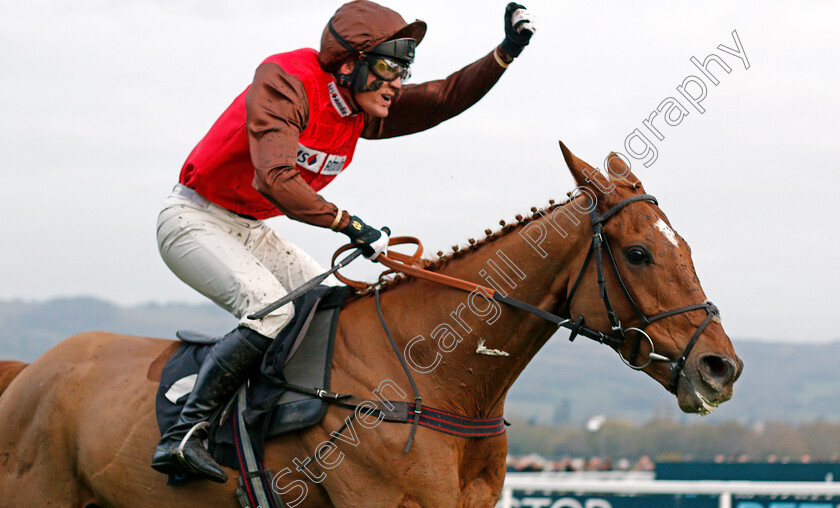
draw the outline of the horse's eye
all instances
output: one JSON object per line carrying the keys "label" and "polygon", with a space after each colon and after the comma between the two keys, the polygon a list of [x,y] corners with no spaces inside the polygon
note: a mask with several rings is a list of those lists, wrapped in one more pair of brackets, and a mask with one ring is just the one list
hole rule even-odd
{"label": "horse's eye", "polygon": [[638,246],[632,246],[625,251],[626,257],[631,264],[638,265],[646,264],[650,262],[650,256],[646,250],[642,247]]}

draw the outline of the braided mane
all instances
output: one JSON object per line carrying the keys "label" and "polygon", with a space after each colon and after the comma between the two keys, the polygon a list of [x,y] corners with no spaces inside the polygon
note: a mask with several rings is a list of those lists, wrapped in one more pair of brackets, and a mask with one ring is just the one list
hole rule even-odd
{"label": "braided mane", "polygon": [[[536,219],[538,213],[546,213],[568,204],[572,201],[571,192],[565,201],[558,203],[551,199],[547,208],[541,209],[535,206],[531,207],[529,215],[516,214],[514,222],[508,223],[504,220],[498,221],[501,228],[495,231],[489,228],[485,229],[485,237],[477,240],[473,238],[468,238],[468,245],[462,247],[458,245],[452,246],[452,250],[447,255],[442,251],[437,252],[437,259],[430,260],[421,258],[421,267],[432,272],[438,271],[450,263],[480,249],[487,244],[505,236]],[[380,280],[380,294],[400,284],[409,278],[399,273]],[[373,286],[358,291],[349,298],[353,299],[368,296],[373,293]]]}

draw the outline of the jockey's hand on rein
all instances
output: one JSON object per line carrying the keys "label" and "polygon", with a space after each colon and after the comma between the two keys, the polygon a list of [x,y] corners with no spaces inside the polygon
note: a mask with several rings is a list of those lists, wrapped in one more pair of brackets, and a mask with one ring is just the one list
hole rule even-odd
{"label": "jockey's hand on rein", "polygon": [[376,259],[380,253],[387,253],[389,237],[386,232],[373,228],[364,223],[358,216],[351,216],[349,224],[343,229],[340,232],[348,236],[352,244],[357,245],[362,251],[365,257],[372,260]]}
{"label": "jockey's hand on rein", "polygon": [[513,2],[507,5],[504,16],[505,30],[505,38],[501,45],[501,49],[512,58],[518,57],[524,47],[528,45],[531,37],[536,30],[533,17],[526,9],[523,5]]}

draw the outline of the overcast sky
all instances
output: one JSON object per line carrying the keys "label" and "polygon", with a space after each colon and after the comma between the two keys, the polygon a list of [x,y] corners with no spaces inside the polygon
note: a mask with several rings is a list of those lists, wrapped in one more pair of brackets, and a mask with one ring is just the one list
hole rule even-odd
{"label": "overcast sky", "polygon": [[[655,144],[658,159],[647,167],[634,158],[633,169],[693,250],[693,259],[707,295],[721,308],[726,329],[732,337],[809,342],[838,339],[838,290],[837,163],[832,163],[840,118],[839,4],[835,2],[638,2],[531,1],[526,5],[538,19],[539,33],[484,100],[462,115],[430,131],[394,140],[360,142],[352,166],[323,192],[324,196],[374,225],[389,225],[395,233],[420,236],[431,253],[464,243],[498,221],[561,197],[574,186],[557,145],[562,139],[577,156],[599,167],[610,150],[623,151],[626,138],[638,128]],[[42,300],[59,296],[91,295],[126,305],[148,302],[203,302],[203,298],[174,277],[159,258],[155,242],[155,221],[162,201],[176,181],[184,158],[228,104],[249,84],[256,66],[268,55],[307,46],[317,48],[324,25],[341,1],[53,1],[29,0],[5,4],[0,22],[0,211],[0,299]],[[386,1],[408,20],[427,20],[430,29],[418,50],[412,81],[441,78],[489,52],[503,37],[504,1]],[[326,264],[344,236],[278,218],[268,223]],[[669,96],[681,101],[688,113],[676,127],[658,123],[663,140],[656,139],[642,123]],[[708,94],[697,110],[676,89],[689,75],[704,79]],[[720,83],[715,86],[689,61],[718,54],[731,68],[730,74],[710,66]],[[736,30],[749,64],[717,46],[736,48],[732,32]]]}

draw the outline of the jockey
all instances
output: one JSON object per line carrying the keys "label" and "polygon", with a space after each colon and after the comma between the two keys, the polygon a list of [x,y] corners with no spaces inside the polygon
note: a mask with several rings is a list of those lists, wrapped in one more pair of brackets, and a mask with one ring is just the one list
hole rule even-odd
{"label": "jockey", "polygon": [[261,362],[264,352],[293,316],[293,305],[286,305],[256,321],[246,318],[324,271],[309,255],[264,224],[264,219],[283,214],[294,220],[343,233],[372,260],[387,249],[388,236],[316,193],[350,165],[358,138],[381,139],[423,131],[463,112],[485,95],[528,42],[534,31],[531,17],[521,4],[510,3],[505,10],[505,40],[487,55],[443,80],[405,85],[416,47],[425,36],[426,22],[406,23],[398,13],[367,0],[356,0],[340,6],[323,31],[319,51],[307,48],[268,57],[256,70],[252,84],[233,101],[189,155],[181,170],[179,182],[165,202],[157,223],[157,239],[162,259],[180,279],[240,319],[239,326],[212,347],[198,374],[196,383],[176,423],[164,433],[154,453],[152,467],[165,474],[187,471],[217,482],[226,482],[227,475],[202,445],[205,424]]}

